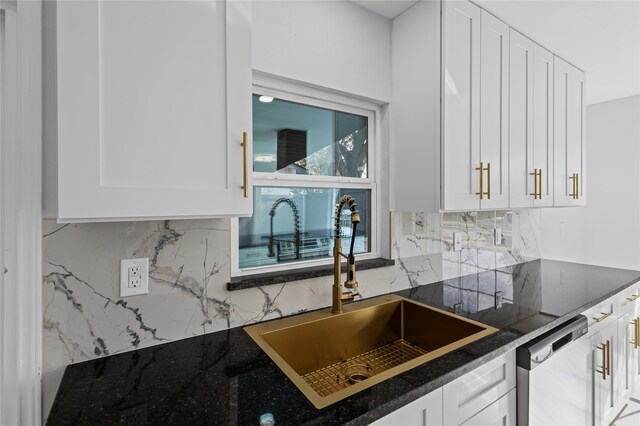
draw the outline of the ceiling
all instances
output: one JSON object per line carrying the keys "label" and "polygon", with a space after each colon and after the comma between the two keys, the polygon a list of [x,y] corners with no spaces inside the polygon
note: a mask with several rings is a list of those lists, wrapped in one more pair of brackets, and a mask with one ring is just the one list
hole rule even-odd
{"label": "ceiling", "polygon": [[417,3],[417,0],[350,0],[355,3],[389,19],[393,19],[414,4]]}
{"label": "ceiling", "polygon": [[[640,0],[513,0],[509,1],[483,0],[473,0],[478,4],[537,42],[585,71],[587,75],[587,103],[591,104],[633,95],[640,94]],[[379,14],[391,19],[410,7],[416,1],[396,0],[353,0],[358,4]]]}

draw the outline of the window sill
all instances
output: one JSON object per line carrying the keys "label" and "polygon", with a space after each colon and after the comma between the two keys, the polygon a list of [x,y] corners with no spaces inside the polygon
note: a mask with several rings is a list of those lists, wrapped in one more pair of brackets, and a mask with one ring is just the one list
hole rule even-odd
{"label": "window sill", "polygon": [[[290,271],[284,271],[264,273],[232,278],[227,284],[227,291],[233,291],[269,285],[280,284],[300,280],[333,275],[333,264],[303,268]],[[359,271],[379,268],[391,266],[395,264],[394,260],[379,258],[363,260],[356,262],[356,269]],[[346,263],[342,263],[342,270],[346,271]]]}

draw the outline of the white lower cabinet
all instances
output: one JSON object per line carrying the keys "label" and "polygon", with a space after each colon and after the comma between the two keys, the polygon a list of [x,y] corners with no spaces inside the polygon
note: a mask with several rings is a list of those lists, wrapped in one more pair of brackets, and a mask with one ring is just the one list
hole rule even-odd
{"label": "white lower cabinet", "polygon": [[585,398],[588,402],[588,417],[594,426],[608,425],[624,407],[640,379],[640,338],[637,346],[636,339],[640,334],[640,286],[635,285],[584,313],[590,321],[595,320],[589,327],[589,348],[586,358],[589,370],[589,384]]}
{"label": "white lower cabinet", "polygon": [[619,396],[621,400],[628,400],[634,387],[634,383],[638,370],[638,350],[635,343],[636,326],[637,316],[632,312],[625,312],[617,322],[619,343],[617,352],[618,360],[616,367],[616,375],[618,379],[616,385],[616,392]]}
{"label": "white lower cabinet", "polygon": [[516,389],[514,388],[505,395],[485,408],[481,411],[462,423],[462,426],[487,426],[502,425],[500,426],[516,425]]}
{"label": "white lower cabinet", "polygon": [[376,421],[371,425],[378,426],[434,426],[443,424],[443,408],[442,401],[443,389],[439,388],[396,411]]}
{"label": "white lower cabinet", "polygon": [[450,425],[516,425],[516,406],[515,351],[511,351],[454,380],[453,381],[373,423],[376,426],[391,425],[395,426]]}
{"label": "white lower cabinet", "polygon": [[592,417],[594,426],[602,425],[606,425],[614,418],[617,399],[614,383],[614,373],[618,360],[617,343],[617,324],[614,322],[602,330],[590,337],[590,351],[588,355],[588,362],[590,378],[590,385],[589,390],[593,398],[593,408]]}
{"label": "white lower cabinet", "polygon": [[617,321],[618,345],[617,353],[619,361],[616,366],[616,393],[619,397],[619,401],[618,408],[621,409],[637,387],[640,376],[640,304],[635,300],[640,297],[637,288],[622,294],[620,311],[621,315]]}

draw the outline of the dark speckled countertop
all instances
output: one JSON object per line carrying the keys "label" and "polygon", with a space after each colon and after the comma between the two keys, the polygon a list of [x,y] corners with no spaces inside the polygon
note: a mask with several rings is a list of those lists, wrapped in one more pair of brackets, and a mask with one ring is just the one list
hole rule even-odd
{"label": "dark speckled countertop", "polygon": [[[48,419],[48,425],[85,424],[222,425],[257,425],[261,413],[272,412],[278,425],[302,425],[366,424],[395,410],[492,359],[532,339],[634,283],[640,280],[640,272],[545,260],[537,260],[514,266],[448,280],[401,291],[396,294],[467,317],[498,328],[499,332],[428,362],[321,410],[315,408],[240,327],[68,366]],[[495,294],[502,291],[502,307],[495,308]]]}

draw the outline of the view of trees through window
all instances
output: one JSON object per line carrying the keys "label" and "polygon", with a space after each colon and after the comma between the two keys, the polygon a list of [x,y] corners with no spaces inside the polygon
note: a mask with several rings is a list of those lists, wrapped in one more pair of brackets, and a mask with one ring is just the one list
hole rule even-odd
{"label": "view of trees through window", "polygon": [[[330,109],[276,98],[263,103],[258,95],[253,95],[253,139],[254,205],[252,217],[239,219],[239,268],[247,268],[316,259],[326,259],[332,257],[336,204],[342,195],[349,194],[357,200],[361,221],[353,237],[355,253],[371,252],[371,204],[373,185],[369,179],[369,115]],[[346,211],[340,221],[340,231],[346,237],[352,237],[350,216]],[[342,244],[345,251],[349,250],[350,238],[344,238]],[[326,185],[327,177],[332,178],[332,188]],[[313,177],[324,184],[314,186]],[[357,187],[352,184],[360,179],[364,182]],[[271,178],[275,173],[279,177],[275,180]]]}

